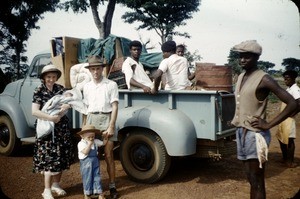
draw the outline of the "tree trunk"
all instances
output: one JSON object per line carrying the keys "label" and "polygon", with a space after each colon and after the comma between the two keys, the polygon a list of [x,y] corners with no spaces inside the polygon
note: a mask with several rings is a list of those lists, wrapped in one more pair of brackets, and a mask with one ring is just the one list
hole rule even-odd
{"label": "tree trunk", "polygon": [[116,0],[109,0],[108,3],[106,11],[104,18],[104,38],[107,38],[111,32],[112,21],[115,8],[116,2]]}
{"label": "tree trunk", "polygon": [[99,17],[99,14],[97,8],[98,10],[98,6],[99,0],[90,0],[90,4],[93,16],[94,22],[98,30],[99,34],[99,38],[104,38],[104,27],[103,29],[104,24],[101,21]]}

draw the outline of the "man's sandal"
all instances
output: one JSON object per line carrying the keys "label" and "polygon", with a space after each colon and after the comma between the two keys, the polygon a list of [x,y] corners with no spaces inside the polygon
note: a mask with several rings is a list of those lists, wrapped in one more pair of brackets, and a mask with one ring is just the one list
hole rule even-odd
{"label": "man's sandal", "polygon": [[51,191],[55,193],[59,196],[65,196],[67,194],[66,191],[59,187],[56,187],[52,186],[51,189]]}

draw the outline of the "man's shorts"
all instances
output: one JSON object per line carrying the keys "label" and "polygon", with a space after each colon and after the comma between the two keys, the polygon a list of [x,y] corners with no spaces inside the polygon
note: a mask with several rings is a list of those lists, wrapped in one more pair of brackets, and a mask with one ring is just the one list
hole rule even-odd
{"label": "man's shorts", "polygon": [[268,146],[269,146],[271,139],[271,135],[269,130],[257,132],[246,130],[243,128],[240,127],[236,129],[236,133],[237,151],[237,157],[239,160],[258,159],[256,147],[256,142],[255,133],[260,133],[264,138]]}
{"label": "man's shorts", "polygon": [[[86,123],[89,124],[94,125],[96,129],[98,129],[102,132],[106,130],[107,130],[111,118],[111,114],[109,113],[99,113],[95,114],[91,113],[92,114],[88,114]],[[117,136],[116,129],[113,136],[108,139],[111,141],[118,141]]]}

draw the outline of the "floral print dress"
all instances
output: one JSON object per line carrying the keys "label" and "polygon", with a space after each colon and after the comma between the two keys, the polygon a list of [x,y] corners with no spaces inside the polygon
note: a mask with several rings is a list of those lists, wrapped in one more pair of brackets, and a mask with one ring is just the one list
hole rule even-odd
{"label": "floral print dress", "polygon": [[[33,172],[49,171],[52,172],[60,172],[69,168],[74,159],[73,146],[72,142],[71,133],[69,129],[69,120],[67,116],[63,116],[59,122],[55,123],[54,134],[50,133],[50,134],[39,139],[36,138],[34,147],[33,164]],[[43,83],[35,89],[32,102],[35,103],[40,104],[40,110],[42,109],[46,102],[54,96],[60,94],[64,93],[64,87],[58,84],[53,84],[53,91],[50,91]]]}

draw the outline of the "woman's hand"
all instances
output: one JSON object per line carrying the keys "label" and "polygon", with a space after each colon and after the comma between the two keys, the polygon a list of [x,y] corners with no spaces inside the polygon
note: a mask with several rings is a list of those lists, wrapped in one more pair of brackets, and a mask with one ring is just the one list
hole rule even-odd
{"label": "woman's hand", "polygon": [[63,114],[70,108],[72,107],[68,104],[63,104],[60,106],[60,110],[59,114]]}

